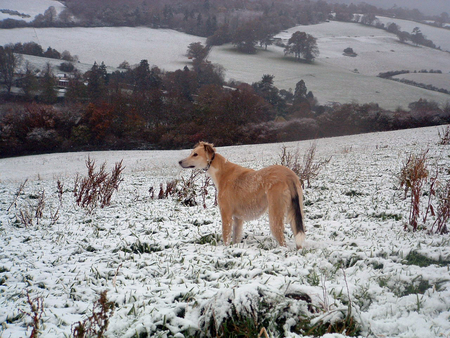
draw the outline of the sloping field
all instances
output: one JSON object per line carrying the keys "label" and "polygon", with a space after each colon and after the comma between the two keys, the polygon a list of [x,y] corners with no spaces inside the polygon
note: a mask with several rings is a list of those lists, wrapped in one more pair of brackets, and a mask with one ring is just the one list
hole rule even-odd
{"label": "sloping field", "polygon": [[[443,104],[450,99],[448,95],[433,92],[376,78],[380,72],[403,69],[415,70],[428,69],[440,69],[444,72],[450,72],[450,54],[426,48],[399,43],[395,36],[382,30],[353,23],[329,22],[316,25],[294,27],[275,36],[287,41],[295,31],[303,31],[316,37],[320,54],[313,64],[298,63],[284,56],[283,47],[269,46],[268,51],[260,51],[255,55],[243,55],[236,52],[230,45],[214,48],[210,57],[212,61],[224,65],[227,70],[227,77],[250,82],[260,80],[262,74],[275,74],[275,83],[279,88],[294,89],[297,82],[302,79],[306,82],[308,89],[313,91],[320,103],[335,102],[378,102],[382,107],[394,109],[400,106],[407,107],[408,103],[415,101],[420,98],[437,101]],[[350,46],[359,55],[356,57],[343,56],[343,50]]]}
{"label": "sloping field", "polygon": [[[438,127],[317,140],[317,160],[332,159],[304,191],[307,238],[305,247],[297,252],[290,229],[286,228],[287,247],[279,247],[271,237],[267,217],[244,224],[244,242],[225,247],[221,239],[221,223],[218,209],[214,204],[214,189],[210,188],[205,210],[201,205],[186,207],[175,196],[168,199],[152,199],[150,190],[175,179],[188,178],[190,171],[182,171],[177,162],[190,151],[141,151],[56,154],[0,159],[0,324],[2,337],[30,337],[31,329],[26,327],[31,321],[27,292],[36,305],[41,298],[43,306],[41,328],[41,337],[56,338],[69,336],[74,324],[91,316],[94,302],[102,291],[108,290],[107,298],[116,305],[107,333],[107,337],[181,337],[210,330],[231,318],[244,330],[255,323],[257,333],[263,327],[275,336],[291,337],[320,336],[332,327],[345,327],[347,335],[354,331],[365,337],[447,337],[450,333],[450,275],[448,269],[450,258],[449,236],[402,230],[409,216],[409,198],[405,200],[397,176],[409,153],[418,154],[428,149],[429,165],[440,164],[440,182],[449,180],[449,146],[438,146]],[[113,196],[111,206],[94,208],[91,213],[76,205],[73,190],[76,173],[86,176],[85,160],[89,157],[97,161],[97,167],[107,159],[108,169],[122,158],[126,167],[119,190]],[[231,161],[256,169],[278,162],[281,144],[267,144],[218,148],[219,152]],[[41,217],[24,226],[20,214],[33,213],[42,194],[45,202]],[[312,145],[309,141],[285,144],[289,152],[298,150],[302,156]],[[430,230],[435,217],[429,216],[425,226]],[[306,333],[315,328],[322,328],[322,333]],[[344,338],[340,333],[326,337]],[[56,188],[58,179],[63,188]],[[18,187],[27,179],[22,189]]]}
{"label": "sloping field", "polygon": [[21,17],[16,15],[12,15],[7,13],[0,13],[0,20],[9,19],[19,20],[23,20],[27,22],[33,21],[36,15],[42,14],[51,6],[55,7],[57,14],[65,8],[63,4],[58,1],[52,0],[0,0],[0,9],[6,9],[19,12],[21,14],[25,14],[25,17]]}
{"label": "sloping field", "polygon": [[132,65],[137,64],[143,59],[147,59],[150,65],[155,65],[166,70],[174,70],[182,68],[189,61],[185,55],[189,44],[198,41],[204,43],[206,39],[166,29],[154,29],[143,27],[117,27],[83,28],[78,27],[74,28],[43,28],[39,29],[27,28],[0,30],[0,45],[11,43],[33,41],[40,44],[45,49],[50,46],[61,52],[67,50],[74,55],[78,55],[80,62],[89,64],[105,62],[107,66],[116,67],[122,62],[126,60]]}
{"label": "sloping field", "polygon": [[405,32],[411,33],[415,27],[418,27],[424,36],[428,39],[432,40],[435,45],[440,48],[444,51],[450,52],[450,30],[431,26],[429,25],[412,21],[393,18],[383,17],[379,16],[378,18],[380,22],[386,25],[389,23],[395,23],[400,26],[400,30]]}
{"label": "sloping field", "polygon": [[417,83],[430,84],[436,87],[436,88],[440,88],[445,89],[450,91],[450,74],[428,73],[410,73],[406,74],[402,74],[393,77],[399,79],[404,79],[416,82]]}
{"label": "sloping field", "polygon": [[[213,62],[224,66],[226,70],[226,78],[249,83],[259,81],[264,74],[275,75],[275,85],[282,89],[294,89],[297,82],[303,79],[321,104],[333,102],[356,102],[361,103],[376,102],[386,109],[407,108],[409,103],[422,99],[436,101],[443,106],[450,99],[448,95],[377,78],[380,72],[406,69],[411,71],[426,69],[438,69],[445,73],[450,73],[450,53],[423,47],[417,47],[400,43],[396,36],[382,30],[353,23],[329,22],[316,25],[293,27],[277,36],[286,40],[297,30],[304,31],[316,37],[320,54],[313,64],[296,63],[291,57],[284,57],[283,47],[269,46],[268,51],[262,50],[255,55],[238,54],[231,44],[212,48],[209,59]],[[102,28],[49,28],[35,29],[27,28],[0,31],[0,44],[34,41],[42,45],[45,50],[49,46],[62,52],[66,50],[79,57],[80,62],[87,65],[104,61],[107,66],[116,67],[125,60],[133,65],[146,58],[150,63],[168,71],[182,68],[189,63],[185,55],[188,45],[193,42],[205,42],[205,39],[170,30],[157,30],[144,27],[104,27]],[[430,31],[427,38],[445,40],[450,31],[439,29]],[[349,46],[359,55],[356,57],[343,56],[343,50]],[[87,66],[79,65],[83,70]]]}

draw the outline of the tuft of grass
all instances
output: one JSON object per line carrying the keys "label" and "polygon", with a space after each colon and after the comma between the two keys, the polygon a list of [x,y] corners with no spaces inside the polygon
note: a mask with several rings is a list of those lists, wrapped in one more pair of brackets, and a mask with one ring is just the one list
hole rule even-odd
{"label": "tuft of grass", "polygon": [[354,197],[363,196],[364,194],[362,193],[352,189],[352,190],[346,192],[343,194],[349,197]]}
{"label": "tuft of grass", "polygon": [[431,265],[447,266],[450,265],[450,261],[448,260],[444,260],[440,259],[437,261],[430,258],[417,252],[418,251],[412,251],[406,256],[405,260],[407,265],[415,265],[421,267],[427,267]]}
{"label": "tuft of grass", "polygon": [[153,253],[162,251],[166,248],[162,248],[159,244],[153,243],[142,242],[139,240],[135,243],[131,244],[129,248],[122,248],[122,251],[135,253],[136,254]]}
{"label": "tuft of grass", "polygon": [[213,233],[209,234],[202,236],[193,243],[203,245],[208,244],[213,246],[217,246],[221,239],[221,236],[217,234]]}
{"label": "tuft of grass", "polygon": [[[274,294],[262,288],[258,288],[257,292],[250,294],[246,292],[243,294],[236,290],[232,293],[220,292],[206,305],[201,309],[202,315],[198,337],[208,336],[213,337],[259,337],[261,332],[266,332],[269,337],[283,337],[290,333],[308,336],[321,336],[327,333],[340,333],[349,336],[357,336],[361,331],[360,325],[353,315],[349,307],[341,307],[335,310],[328,310],[313,304],[310,296],[303,293],[291,293],[284,295]],[[218,318],[213,310],[217,302],[228,307],[225,318]],[[245,306],[239,302],[245,293]],[[297,318],[295,322],[289,319],[293,316]]]}
{"label": "tuft of grass", "polygon": [[393,219],[392,220],[398,221],[402,220],[402,215],[398,214],[387,213],[385,212],[380,212],[382,213],[374,214],[373,213],[372,217],[380,219],[383,221],[389,220]]}

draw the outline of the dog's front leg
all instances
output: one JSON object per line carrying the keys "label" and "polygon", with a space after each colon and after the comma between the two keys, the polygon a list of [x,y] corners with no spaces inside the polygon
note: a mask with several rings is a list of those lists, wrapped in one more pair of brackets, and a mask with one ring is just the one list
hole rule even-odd
{"label": "dog's front leg", "polygon": [[229,245],[231,241],[232,220],[232,216],[230,212],[224,208],[221,208],[222,228],[222,232],[223,240],[225,245]]}
{"label": "dog's front leg", "polygon": [[243,220],[235,217],[233,219],[233,243],[236,244],[241,242],[243,235]]}

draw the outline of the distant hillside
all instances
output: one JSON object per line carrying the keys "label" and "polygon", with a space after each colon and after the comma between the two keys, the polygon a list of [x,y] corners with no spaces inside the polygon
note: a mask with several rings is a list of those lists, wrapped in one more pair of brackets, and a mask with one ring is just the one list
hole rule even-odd
{"label": "distant hillside", "polygon": [[402,7],[410,9],[417,9],[424,13],[428,15],[438,15],[444,12],[450,13],[450,4],[448,0],[429,0],[425,1],[421,0],[327,0],[327,2],[334,3],[356,4],[365,3],[375,6],[388,9],[394,7]]}

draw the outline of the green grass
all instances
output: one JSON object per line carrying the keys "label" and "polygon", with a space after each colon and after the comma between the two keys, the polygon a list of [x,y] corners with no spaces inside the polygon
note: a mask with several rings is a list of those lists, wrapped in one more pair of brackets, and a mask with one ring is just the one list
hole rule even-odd
{"label": "green grass", "polygon": [[450,265],[450,260],[444,260],[440,258],[438,261],[434,260],[421,254],[416,251],[411,251],[407,256],[405,259],[407,265],[415,265],[421,267],[427,267],[434,264],[437,265],[442,266],[446,266]]}

